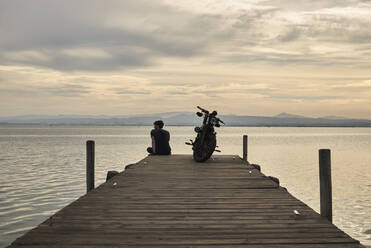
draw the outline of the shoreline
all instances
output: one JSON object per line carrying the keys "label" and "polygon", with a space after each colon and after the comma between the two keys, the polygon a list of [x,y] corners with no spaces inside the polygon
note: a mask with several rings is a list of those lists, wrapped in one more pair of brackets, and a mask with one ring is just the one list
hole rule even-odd
{"label": "shoreline", "polygon": [[[7,127],[15,126],[20,127],[24,126],[47,127],[136,127],[134,126],[143,127],[150,127],[153,125],[147,124],[72,124],[68,123],[62,124],[53,124],[31,123],[0,123],[0,127]],[[360,125],[303,125],[226,125],[226,127],[270,127],[268,128],[275,127],[290,127],[311,128],[371,128],[371,125],[364,126]],[[165,126],[176,127],[193,127],[196,125],[186,124],[178,124],[180,125],[173,124],[169,124]]]}

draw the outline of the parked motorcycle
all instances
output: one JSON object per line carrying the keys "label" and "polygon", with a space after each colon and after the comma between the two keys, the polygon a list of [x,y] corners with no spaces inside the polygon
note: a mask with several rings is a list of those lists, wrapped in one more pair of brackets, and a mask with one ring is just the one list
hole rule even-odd
{"label": "parked motorcycle", "polygon": [[190,140],[190,142],[186,142],[187,145],[192,145],[193,153],[193,157],[195,161],[200,162],[204,162],[210,158],[214,151],[219,152],[221,151],[216,149],[217,146],[216,143],[216,133],[213,127],[220,127],[220,123],[225,124],[222,120],[217,117],[217,112],[215,111],[211,112],[198,106],[197,107],[201,112],[196,113],[198,117],[203,117],[203,122],[201,127],[196,126],[194,130],[197,134],[195,141]]}

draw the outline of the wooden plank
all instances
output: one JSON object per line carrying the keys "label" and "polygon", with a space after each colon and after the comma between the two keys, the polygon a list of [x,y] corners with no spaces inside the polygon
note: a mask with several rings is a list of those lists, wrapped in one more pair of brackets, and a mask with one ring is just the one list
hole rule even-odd
{"label": "wooden plank", "polygon": [[[252,248],[362,248],[361,244],[354,244],[349,244],[277,244],[279,245],[271,244],[263,244],[249,245],[247,246],[243,244],[239,245],[230,245],[232,244],[222,245],[217,244],[211,245],[192,245],[191,248],[216,248],[214,247],[222,248],[247,248],[245,247]],[[169,247],[180,248],[189,248],[189,245],[181,245],[177,244],[169,245],[164,244],[160,245],[151,244],[151,245],[126,244],[122,244],[118,247],[123,248],[134,248],[132,247],[141,248],[146,248],[150,247],[157,248]],[[41,248],[50,248],[50,245],[30,245],[26,244],[24,245],[20,244],[17,244],[10,246],[11,248],[18,247]],[[69,245],[68,248],[101,248],[102,246],[96,245],[92,245],[80,244],[78,245]],[[117,245],[109,245],[107,244],[103,247],[108,248],[117,248]],[[53,243],[53,248],[64,248],[67,246],[61,245],[54,245]]]}
{"label": "wooden plank", "polygon": [[[330,248],[334,247],[359,248],[360,244],[282,188],[259,171],[236,156],[217,156],[205,163],[195,163],[190,155],[174,155],[170,156],[150,156],[140,161],[61,210],[47,220],[12,243],[11,247],[90,247],[209,247],[288,248],[299,247]],[[300,211],[299,217],[294,210]]]}
{"label": "wooden plank", "polygon": [[[223,248],[247,248],[245,247],[252,248],[362,248],[361,244],[339,244],[323,244],[277,244],[279,245],[272,244],[266,245],[268,244],[260,245],[262,244],[254,245],[230,245],[232,244],[224,245],[215,244],[213,245],[192,245],[191,248],[216,248],[214,247]],[[136,244],[132,245],[128,244],[122,244],[118,247],[123,248],[146,248],[150,247],[155,248],[171,247],[178,248],[189,248],[189,245],[165,245],[167,244],[157,245],[153,244],[149,245],[140,245]],[[11,248],[18,247],[41,248],[50,248],[50,245],[28,245],[16,244],[10,246]],[[69,245],[68,248],[100,248],[103,246],[95,245],[90,245],[80,244],[78,245]],[[117,245],[109,245],[105,244],[104,247],[107,248],[117,248]],[[53,248],[65,248],[65,245],[54,245],[53,243]]]}

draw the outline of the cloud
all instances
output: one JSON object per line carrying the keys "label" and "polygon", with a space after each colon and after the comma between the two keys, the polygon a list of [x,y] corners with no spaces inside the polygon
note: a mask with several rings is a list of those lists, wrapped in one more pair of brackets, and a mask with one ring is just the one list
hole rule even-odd
{"label": "cloud", "polygon": [[51,96],[66,97],[80,97],[90,93],[91,91],[90,87],[83,86],[74,84],[61,84],[63,85],[49,86],[37,86],[29,87],[20,85],[16,85],[10,88],[11,87],[4,88],[0,88],[1,92],[1,95],[19,96],[31,98],[36,96],[39,97]]}
{"label": "cloud", "polygon": [[306,111],[313,111],[314,106],[321,108],[320,102],[331,101],[334,105],[327,107],[328,111],[344,109],[343,102],[352,102],[353,109],[361,109],[358,113],[371,112],[371,106],[354,104],[357,97],[364,102],[371,97],[366,80],[370,80],[371,32],[371,2],[364,0],[333,0],[313,1],[307,0],[291,1],[253,0],[249,1],[237,0],[161,0],[157,1],[139,0],[109,0],[105,1],[91,0],[66,1],[48,0],[23,1],[19,0],[0,1],[0,94],[8,106],[0,109],[0,113],[16,108],[20,111],[38,111],[35,107],[54,112],[51,108],[90,112],[101,111],[121,112],[124,107],[128,112],[153,111],[157,108],[172,111],[192,107],[196,103],[208,104],[234,112],[249,111],[263,111],[268,114],[301,108]]}
{"label": "cloud", "polygon": [[167,91],[166,93],[170,95],[186,95],[190,94],[190,93],[182,91]]}
{"label": "cloud", "polygon": [[297,27],[294,26],[294,27],[286,32],[283,33],[278,35],[277,38],[279,41],[284,42],[289,42],[294,41],[300,38],[301,34],[301,30]]}
{"label": "cloud", "polygon": [[210,15],[202,16],[193,16],[186,12],[172,8],[159,2],[151,2],[139,0],[117,1],[68,1],[62,2],[53,0],[49,1],[37,0],[33,2],[3,1],[0,5],[0,25],[1,33],[0,44],[1,60],[3,64],[21,64],[41,66],[62,70],[113,70],[121,68],[150,66],[158,58],[164,56],[187,57],[196,55],[204,52],[210,42],[224,35],[218,28],[219,17]]}
{"label": "cloud", "polygon": [[269,97],[272,98],[279,99],[298,100],[326,100],[335,99],[339,99],[344,98],[340,96],[328,95],[323,95],[315,96],[301,95],[283,94],[270,94]]}
{"label": "cloud", "polygon": [[334,90],[344,92],[355,92],[362,95],[366,92],[365,91],[371,92],[371,79],[367,80],[359,81],[354,81],[350,83],[341,84],[337,84],[330,87]]}
{"label": "cloud", "polygon": [[116,94],[123,95],[147,95],[151,94],[151,91],[147,90],[134,90],[123,88],[114,88],[112,89]]}
{"label": "cloud", "polygon": [[[368,52],[371,39],[371,32],[368,28],[371,24],[371,6],[370,2],[351,0],[347,1],[329,0],[317,2],[307,0],[295,1],[252,1],[247,3],[243,1],[183,1],[146,1],[142,0],[114,1],[81,0],[76,1],[37,0],[30,2],[20,2],[17,0],[0,2],[0,57],[2,65],[13,65],[20,64],[47,67],[63,71],[110,71],[126,69],[150,67],[158,64],[161,58],[176,58],[203,57],[218,62],[253,63],[259,61],[267,63],[296,63],[305,64],[332,63],[357,63],[357,58],[341,51],[328,51],[333,58],[324,58],[314,47],[321,45],[334,48],[334,43],[352,44],[348,48],[364,57],[363,53]],[[287,51],[280,54],[260,51],[262,47]]]}
{"label": "cloud", "polygon": [[69,97],[73,97],[80,96],[86,94],[90,92],[90,88],[85,86],[74,84],[65,84],[55,87],[47,87],[39,89],[40,90],[53,95],[64,96]]}
{"label": "cloud", "polygon": [[42,52],[38,51],[27,50],[24,50],[20,51],[16,51],[4,52],[3,57],[6,60],[10,61],[14,61],[30,63],[34,63],[36,61],[43,63],[41,62],[46,62],[50,61],[51,58]]}

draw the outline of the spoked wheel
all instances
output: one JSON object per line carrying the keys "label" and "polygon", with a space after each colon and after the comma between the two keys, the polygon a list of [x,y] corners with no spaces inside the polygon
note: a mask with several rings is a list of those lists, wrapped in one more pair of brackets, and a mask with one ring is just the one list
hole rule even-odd
{"label": "spoked wheel", "polygon": [[198,135],[194,143],[193,150],[193,157],[195,161],[199,162],[203,162],[210,158],[214,151],[216,147],[216,138],[215,134],[211,134],[206,136],[204,141],[202,145],[201,142],[201,135]]}

